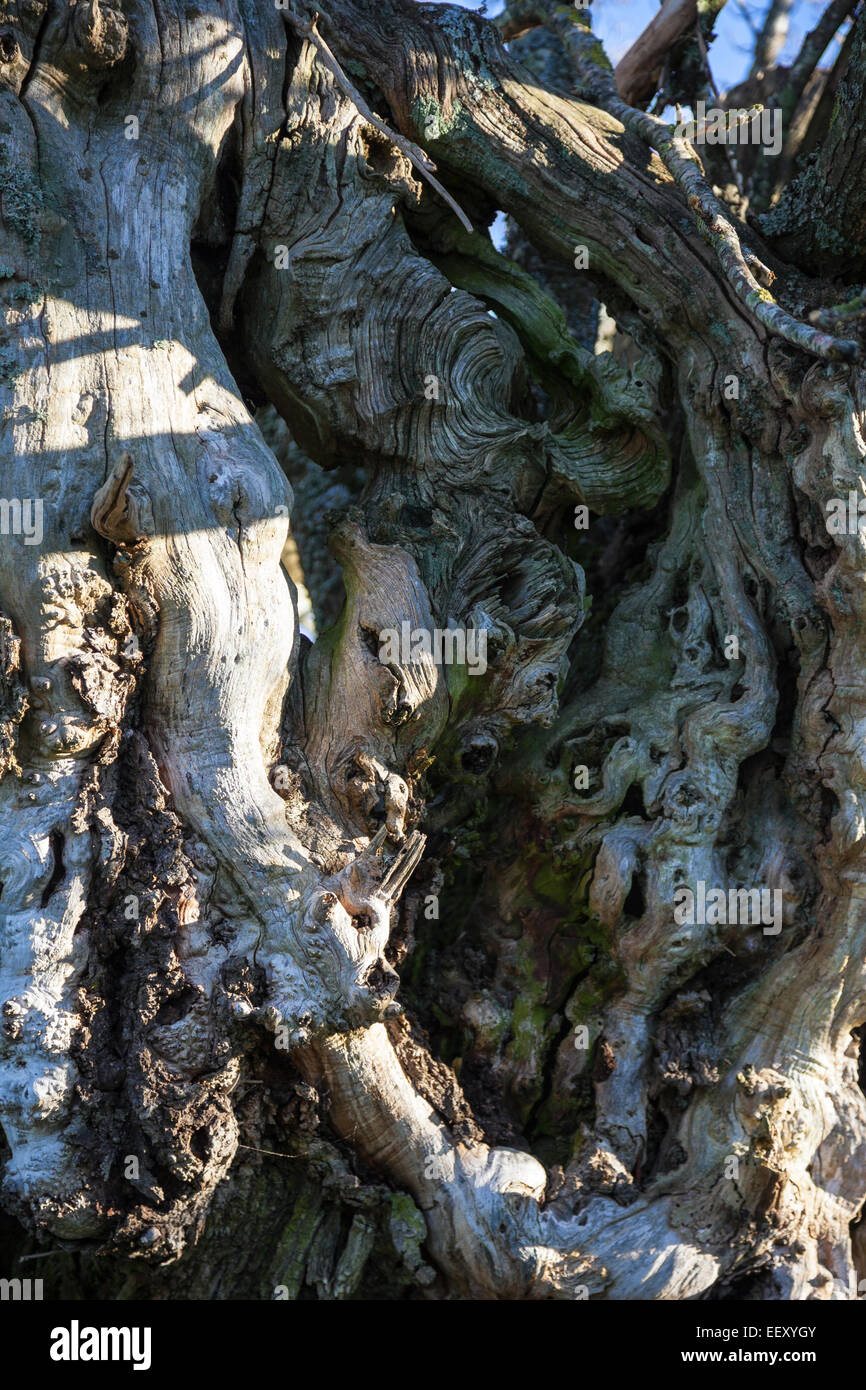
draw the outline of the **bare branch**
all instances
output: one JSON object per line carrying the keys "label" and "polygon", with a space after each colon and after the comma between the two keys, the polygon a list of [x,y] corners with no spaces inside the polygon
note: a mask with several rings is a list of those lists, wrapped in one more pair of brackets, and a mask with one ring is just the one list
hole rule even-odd
{"label": "bare branch", "polygon": [[580,17],[573,19],[559,8],[551,13],[547,22],[560,37],[572,61],[578,79],[591,98],[657,151],[664,164],[685,194],[703,236],[714,249],[726,277],[738,297],[770,332],[827,360],[857,360],[860,346],[854,341],[835,339],[798,321],[775,301],[769,291],[756,280],[743,254],[737,233],[725,210],[705,180],[699,160],[692,146],[661,119],[628,105],[617,95],[610,68],[599,61],[599,44]]}
{"label": "bare branch", "polygon": [[[744,0],[734,0],[734,4],[740,16],[744,21],[750,30],[755,39],[757,39],[759,31],[750,13],[747,5]],[[745,51],[738,45],[739,51]]]}
{"label": "bare branch", "polygon": [[664,0],[663,5],[643,32],[620,60],[614,71],[614,78],[620,97],[630,105],[637,105],[649,99],[656,89],[664,60],[672,44],[694,24],[697,18],[697,0]]}
{"label": "bare branch", "polygon": [[[784,45],[788,33],[790,13],[793,7],[794,0],[771,0],[762,28],[757,34],[753,60],[749,75],[753,77],[766,70],[775,63]],[[747,18],[745,7],[741,7],[741,13]]]}

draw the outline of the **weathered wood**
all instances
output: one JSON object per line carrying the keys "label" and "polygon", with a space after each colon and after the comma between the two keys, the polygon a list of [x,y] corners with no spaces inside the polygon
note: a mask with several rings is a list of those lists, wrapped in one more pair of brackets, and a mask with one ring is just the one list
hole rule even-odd
{"label": "weathered wood", "polygon": [[[857,1031],[866,1021],[863,540],[827,530],[828,504],[863,490],[862,375],[851,339],[844,314],[811,326],[807,311],[845,296],[802,278],[726,208],[723,228],[684,142],[592,87],[592,42],[543,4],[532,7],[584,85],[581,101],[529,78],[484,19],[453,8],[339,0],[320,16],[253,3],[62,3],[3,17],[16,43],[0,67],[0,391],[4,517],[20,520],[0,536],[0,911],[0,1120],[9,1150],[3,1199],[25,1230],[62,1244],[87,1289],[253,1297],[680,1298],[727,1295],[746,1277],[755,1297],[847,1297],[858,1254],[850,1234],[866,1193],[866,1102],[857,1080]],[[333,471],[340,515],[303,517],[299,562],[319,566],[313,605],[332,606],[335,568],[346,590],[341,614],[308,645],[283,563],[293,502],[273,421],[264,437],[253,413],[267,399],[317,466]],[[637,342],[630,372],[574,343],[562,311],[528,271],[493,249],[485,229],[504,208],[542,263],[587,274]],[[678,917],[681,892],[702,884],[776,903],[768,922]],[[432,639],[458,632],[484,660],[448,661]],[[742,289],[775,273],[774,302]],[[331,556],[304,556],[327,533]],[[407,652],[403,632],[431,638]]]}

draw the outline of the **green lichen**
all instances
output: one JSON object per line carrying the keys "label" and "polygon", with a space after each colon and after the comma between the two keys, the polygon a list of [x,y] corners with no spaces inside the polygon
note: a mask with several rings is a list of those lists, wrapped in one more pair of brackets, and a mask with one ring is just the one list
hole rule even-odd
{"label": "green lichen", "polygon": [[770,291],[762,287],[759,287],[747,296],[747,302],[750,308],[759,303],[776,304],[774,298]]}
{"label": "green lichen", "polygon": [[333,1295],[336,1300],[350,1299],[358,1288],[375,1240],[376,1226],[374,1218],[366,1212],[358,1211],[353,1217],[345,1245],[337,1263],[333,1278]]}
{"label": "green lichen", "polygon": [[361,61],[351,58],[347,59],[343,58],[342,63],[344,70],[362,81],[368,81],[369,75],[366,67]]}
{"label": "green lichen", "polygon": [[28,304],[39,302],[43,296],[41,289],[26,281],[17,284],[12,292],[12,299],[17,302]]}
{"label": "green lichen", "polygon": [[23,375],[23,371],[18,362],[13,350],[6,348],[0,348],[0,383],[13,384]]}
{"label": "green lichen", "polygon": [[388,1232],[392,1243],[403,1264],[410,1273],[414,1273],[422,1267],[424,1263],[421,1247],[427,1236],[426,1224],[423,1216],[409,1194],[395,1192],[389,1197]]}
{"label": "green lichen", "polygon": [[456,132],[465,120],[465,113],[462,104],[456,99],[452,102],[450,116],[446,118],[443,108],[435,98],[425,93],[415,99],[410,112],[411,118],[420,138],[425,141],[433,141],[447,134]]}
{"label": "green lichen", "polygon": [[322,1218],[322,1192],[319,1186],[305,1186],[299,1194],[294,1206],[291,1219],[284,1229],[275,1253],[273,1264],[275,1287],[283,1286],[286,1290],[285,1297],[292,1301],[297,1298],[304,1275],[307,1254]]}
{"label": "green lichen", "polygon": [[606,71],[611,72],[613,71],[612,65],[605,52],[603,44],[598,39],[585,46],[583,51],[585,58],[590,62]]}
{"label": "green lichen", "polygon": [[[531,978],[528,968],[526,989],[515,999],[512,1013],[511,1038],[507,1050],[513,1063],[520,1064],[537,1061],[544,1046],[550,1027],[549,1011],[544,1007],[545,988],[543,984]],[[540,1090],[542,1077],[537,1075],[533,1094],[524,1100],[522,1108],[526,1115]],[[526,968],[527,964],[524,960],[521,964]]]}
{"label": "green lichen", "polygon": [[0,144],[0,208],[4,222],[21,236],[28,248],[32,249],[37,245],[40,235],[39,222],[42,206],[42,193],[29,171],[11,156],[8,147]]}

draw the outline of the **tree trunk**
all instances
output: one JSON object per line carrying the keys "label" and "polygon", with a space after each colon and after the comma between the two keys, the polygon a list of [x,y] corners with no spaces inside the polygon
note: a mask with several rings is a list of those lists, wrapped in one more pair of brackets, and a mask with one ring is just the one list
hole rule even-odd
{"label": "tree trunk", "polygon": [[[866,1022],[866,635],[862,531],[864,374],[860,368],[864,9],[832,117],[832,181],[808,169],[757,226],[745,222],[749,186],[712,193],[712,152],[622,99],[583,9],[516,3],[498,20],[409,0],[335,0],[325,13],[258,0],[13,0],[0,6],[0,405],[2,409],[0,782],[0,1116],[5,1142],[1,1270],[39,1272],[53,1298],[825,1300],[855,1298],[865,1259],[856,1225],[866,1192],[866,1101],[858,1079],[859,1031]],[[316,612],[316,641],[299,632],[295,583],[299,563]],[[618,323],[614,353],[592,351],[599,300]],[[509,217],[508,257],[487,231],[497,210]],[[748,177],[766,189],[770,154],[759,150]]]}

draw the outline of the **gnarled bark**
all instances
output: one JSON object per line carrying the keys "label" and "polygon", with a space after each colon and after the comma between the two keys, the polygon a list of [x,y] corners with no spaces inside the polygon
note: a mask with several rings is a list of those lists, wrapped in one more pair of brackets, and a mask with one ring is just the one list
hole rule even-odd
{"label": "gnarled bark", "polygon": [[[842,292],[794,271],[714,193],[688,140],[624,101],[582,15],[534,4],[520,22],[547,26],[550,84],[520,65],[490,22],[452,7],[341,0],[325,16],[296,5],[54,2],[9,17],[16,49],[1,69],[3,496],[42,501],[43,534],[0,536],[2,877],[0,1119],[9,1149],[3,1199],[29,1239],[64,1251],[56,1291],[234,1296],[678,1299],[743,1291],[779,1300],[847,1296],[855,1260],[850,1231],[864,1201],[866,1102],[858,1082],[858,1031],[865,1022],[862,533],[830,533],[827,504],[861,490],[863,378]],[[582,275],[586,275],[636,344],[630,368],[576,342],[565,268]],[[700,884],[779,895],[778,921],[682,920],[679,896]],[[283,563],[292,507],[319,628],[314,644],[298,632],[294,589]],[[522,264],[494,249],[487,227],[500,209],[520,228]],[[485,660],[447,659],[433,636],[471,637]]]}

